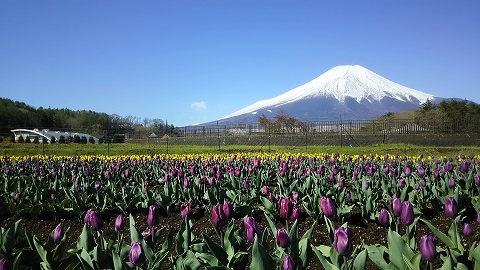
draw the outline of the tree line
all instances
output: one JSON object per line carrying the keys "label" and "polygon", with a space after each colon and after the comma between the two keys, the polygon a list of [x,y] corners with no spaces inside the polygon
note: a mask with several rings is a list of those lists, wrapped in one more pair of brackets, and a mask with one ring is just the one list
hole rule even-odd
{"label": "tree line", "polygon": [[87,110],[72,110],[65,108],[60,109],[44,108],[43,107],[35,108],[22,102],[4,98],[0,98],[0,136],[6,136],[10,134],[12,129],[24,128],[27,129],[48,129],[58,131],[79,132],[89,134],[99,138],[112,137],[119,134],[126,134],[140,131],[145,132],[156,132],[160,134],[164,132],[174,133],[175,128],[172,124],[168,125],[164,120],[160,119],[140,118],[132,116],[123,117],[115,114],[111,115],[104,113]]}

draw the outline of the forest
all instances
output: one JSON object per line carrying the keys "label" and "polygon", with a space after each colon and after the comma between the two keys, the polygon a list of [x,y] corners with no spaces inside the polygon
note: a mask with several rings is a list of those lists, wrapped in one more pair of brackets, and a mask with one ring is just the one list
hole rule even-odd
{"label": "forest", "polygon": [[35,108],[22,102],[4,98],[0,98],[0,137],[7,137],[11,135],[11,130],[20,128],[33,129],[47,129],[59,131],[71,131],[85,133],[101,138],[108,133],[126,133],[141,130],[151,132],[164,132],[168,130],[169,134],[174,131],[174,126],[166,123],[161,119],[140,118],[132,116],[120,116],[115,114],[111,115],[105,113],[88,110],[72,110],[65,108],[60,109],[39,107]]}

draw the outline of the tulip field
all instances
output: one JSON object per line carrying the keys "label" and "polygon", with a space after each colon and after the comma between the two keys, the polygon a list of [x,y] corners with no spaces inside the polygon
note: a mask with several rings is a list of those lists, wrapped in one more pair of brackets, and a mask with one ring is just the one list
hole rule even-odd
{"label": "tulip field", "polygon": [[411,156],[392,154],[347,155],[336,153],[303,154],[239,152],[235,154],[172,154],[105,156],[3,156],[0,161],[0,269],[269,269],[480,269],[480,156]]}

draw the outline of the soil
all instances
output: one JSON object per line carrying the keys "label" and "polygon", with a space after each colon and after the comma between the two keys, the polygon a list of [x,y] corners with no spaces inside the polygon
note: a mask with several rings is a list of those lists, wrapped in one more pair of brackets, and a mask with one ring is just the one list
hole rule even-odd
{"label": "soil", "polygon": [[[42,242],[46,241],[57,224],[61,223],[64,228],[69,228],[67,241],[70,247],[74,247],[78,237],[83,229],[83,221],[76,218],[66,216],[56,220],[47,216],[34,218],[24,217],[7,216],[5,220],[0,222],[0,226],[5,228],[19,219],[21,219],[20,228],[21,228],[20,237],[24,236],[24,230],[35,236]],[[377,244],[387,246],[387,242],[386,237],[388,229],[375,222],[364,222],[359,213],[352,212],[347,220],[348,226],[353,231],[353,246],[358,246],[363,243],[369,245]],[[200,237],[204,234],[206,234],[215,240],[219,240],[210,221],[210,215],[198,208],[194,208],[192,212],[192,219],[193,223],[192,232],[196,237]],[[158,229],[162,229],[166,231],[172,230],[177,231],[182,221],[179,211],[175,210],[169,213],[165,212],[161,213],[160,222]],[[429,221],[442,232],[447,233],[451,223],[451,219],[446,217],[442,211],[423,217]],[[327,230],[324,223],[319,223],[315,228],[311,239],[314,245],[330,245]],[[473,235],[463,240],[472,242],[480,240],[480,226],[476,220],[476,213],[469,212],[462,215],[465,216],[464,222],[469,223],[472,227]],[[115,233],[114,228],[115,219],[118,213],[113,212],[103,213],[104,226],[103,229],[104,236],[108,237]],[[146,212],[133,213],[138,230],[142,231],[147,229]],[[254,216],[259,227],[263,230],[269,227],[268,223],[264,217],[262,211],[254,211]],[[419,238],[425,234],[434,235],[425,224],[418,222],[416,232],[417,244]],[[299,227],[299,235],[303,235],[304,232],[312,226],[313,220],[309,217],[305,217]],[[324,269],[317,258],[314,254],[308,269]],[[168,262],[164,264],[164,269],[172,269],[172,259],[176,256],[174,248],[172,247]],[[368,259],[367,259],[366,269],[381,269]],[[249,269],[251,257],[246,260],[245,265],[241,265],[239,269]],[[277,220],[277,228],[284,227],[285,225],[283,220]],[[439,258],[434,263],[435,268],[441,267],[441,262]],[[24,267],[21,269],[41,269],[33,267]],[[242,217],[235,217],[237,222],[241,222]],[[400,224],[400,231],[404,230],[404,226]],[[441,241],[437,240],[437,245],[442,245]],[[128,217],[125,217],[126,224],[128,224]],[[158,246],[164,241],[160,240]]]}

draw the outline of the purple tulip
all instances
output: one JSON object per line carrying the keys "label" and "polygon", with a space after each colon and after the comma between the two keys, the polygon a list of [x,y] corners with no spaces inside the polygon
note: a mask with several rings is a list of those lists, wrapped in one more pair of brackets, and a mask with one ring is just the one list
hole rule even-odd
{"label": "purple tulip", "polygon": [[301,208],[298,206],[294,206],[292,212],[292,216],[291,214],[290,220],[294,221],[299,219],[301,217],[302,211],[301,213]]}
{"label": "purple tulip", "polygon": [[97,180],[96,182],[95,180],[94,187],[96,190],[100,189],[101,183],[100,185],[100,181]]}
{"label": "purple tulip", "polygon": [[370,189],[369,188],[369,184],[366,180],[363,185],[363,188],[366,190]]}
{"label": "purple tulip", "polygon": [[345,179],[344,178],[340,178],[338,181],[338,185],[340,188],[344,188],[345,186]]}
{"label": "purple tulip", "polygon": [[233,218],[234,214],[234,211],[233,206],[229,200],[225,200],[223,206],[223,213],[226,219],[230,219]]}
{"label": "purple tulip", "polygon": [[253,242],[255,238],[255,236],[256,234],[259,238],[261,235],[260,231],[253,217],[246,217],[244,221],[244,225],[245,235],[248,241]]}
{"label": "purple tulip", "polygon": [[464,236],[468,237],[472,235],[472,229],[470,224],[468,223],[464,223],[463,230],[463,232],[462,230]]}
{"label": "purple tulip", "polygon": [[276,239],[276,243],[283,248],[288,248],[286,247],[290,246],[291,242],[290,238],[287,232],[282,228],[282,229],[277,230]]}
{"label": "purple tulip", "polygon": [[286,253],[284,257],[283,266],[282,265],[282,270],[293,270],[295,269],[295,265],[293,260],[291,256],[287,253]]}
{"label": "purple tulip", "polygon": [[293,203],[290,198],[285,197],[281,197],[279,201],[279,210],[280,216],[286,219],[286,220],[290,219],[293,209]]}
{"label": "purple tulip", "polygon": [[187,178],[184,178],[183,185],[185,188],[188,188],[189,184],[189,182]]}
{"label": "purple tulip", "polygon": [[468,172],[469,166],[469,165],[466,159],[465,159],[461,162],[460,166],[460,170],[459,168],[460,172],[462,172],[464,174]]}
{"label": "purple tulip", "polygon": [[246,178],[243,182],[243,186],[245,190],[249,190],[249,182]]}
{"label": "purple tulip", "polygon": [[263,186],[262,189],[263,194],[266,196],[269,194],[268,186]]}
{"label": "purple tulip", "polygon": [[381,225],[386,226],[389,224],[389,217],[387,209],[383,208],[382,208],[379,215],[378,220]]}
{"label": "purple tulip", "polygon": [[480,175],[476,175],[475,174],[474,179],[475,184],[477,187],[480,186]]}
{"label": "purple tulip", "polygon": [[336,208],[332,200],[328,197],[324,196],[325,197],[322,197],[320,202],[322,211],[327,218],[331,219],[335,217],[336,215]]}
{"label": "purple tulip", "polygon": [[13,199],[16,201],[18,201],[19,197],[19,193],[15,193],[13,196]]}
{"label": "purple tulip", "polygon": [[86,214],[84,218],[84,223],[90,226],[92,229],[96,230],[100,230],[103,226],[103,221],[101,217],[101,215],[98,211],[91,209],[89,209]]}
{"label": "purple tulip", "polygon": [[0,270],[5,270],[10,269],[10,266],[6,258],[1,258],[0,261]]}
{"label": "purple tulip", "polygon": [[392,211],[394,215],[394,216],[399,217],[401,215],[402,211],[402,202],[400,198],[395,198],[397,197],[393,198],[392,197],[391,203]]}
{"label": "purple tulip", "polygon": [[114,227],[115,227],[115,231],[119,232],[123,230],[124,228],[124,220],[122,215],[120,214],[116,217]]}
{"label": "purple tulip", "polygon": [[451,218],[455,218],[458,213],[458,206],[456,200],[452,197],[448,197],[445,201],[444,208],[446,216],[450,217]]}
{"label": "purple tulip", "polygon": [[223,212],[223,208],[221,205],[217,205],[212,208],[212,217],[211,215],[212,222],[215,227],[221,227],[225,222],[225,216]]}
{"label": "purple tulip", "polygon": [[294,191],[292,194],[292,197],[294,201],[298,201],[299,197],[299,196],[298,192]]}
{"label": "purple tulip", "polygon": [[480,210],[477,214],[477,223],[479,223],[480,225]]}
{"label": "purple tulip", "polygon": [[54,230],[53,229],[52,235],[53,241],[56,245],[57,244],[62,240],[64,236],[64,232],[63,228],[61,224],[58,224]]}
{"label": "purple tulip", "polygon": [[405,187],[406,183],[405,179],[403,178],[402,178],[398,180],[397,186],[401,189],[403,189]]}
{"label": "purple tulip", "polygon": [[425,171],[423,167],[424,166],[419,166],[417,170],[417,175],[421,177],[423,177],[425,173]]}
{"label": "purple tulip", "polygon": [[135,265],[139,265],[144,261],[145,257],[143,249],[141,242],[135,242],[133,243],[132,243],[129,254],[129,259],[131,263]]}
{"label": "purple tulip", "polygon": [[338,253],[340,255],[346,255],[352,251],[352,234],[350,229],[346,227],[341,227],[337,229],[336,229],[334,233],[334,242],[333,244],[335,249]]}
{"label": "purple tulip", "polygon": [[150,205],[149,207],[147,219],[147,224],[148,224],[150,228],[157,226],[159,223],[159,210],[157,206],[155,205]]}
{"label": "purple tulip", "polygon": [[412,204],[408,201],[404,201],[402,204],[401,218],[401,222],[405,225],[410,225],[413,223],[414,219],[414,215],[413,208]]}
{"label": "purple tulip", "polygon": [[455,179],[453,176],[451,179],[450,177],[448,184],[450,188],[456,187],[455,186]]}
{"label": "purple tulip", "polygon": [[429,261],[433,260],[436,256],[436,246],[434,237],[430,235],[424,235],[420,238],[419,245],[419,249],[423,258]]}
{"label": "purple tulip", "polygon": [[405,165],[404,168],[404,172],[406,177],[410,176],[411,174],[411,170],[409,166]]}
{"label": "purple tulip", "polygon": [[180,211],[182,218],[183,219],[184,219],[190,214],[191,210],[191,203],[189,202],[184,202],[180,207]]}

